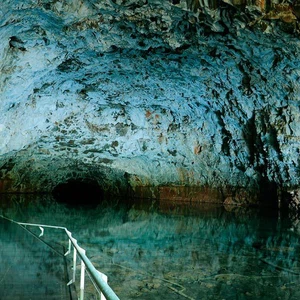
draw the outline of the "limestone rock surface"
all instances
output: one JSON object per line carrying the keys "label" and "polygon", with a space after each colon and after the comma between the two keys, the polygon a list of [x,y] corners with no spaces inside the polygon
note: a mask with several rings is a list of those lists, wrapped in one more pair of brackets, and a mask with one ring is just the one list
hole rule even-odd
{"label": "limestone rock surface", "polygon": [[156,187],[169,186],[207,187],[218,190],[222,199],[228,203],[237,201],[256,202],[258,194],[280,189],[291,189],[299,187],[300,116],[299,111],[300,83],[300,43],[298,31],[298,7],[296,2],[270,8],[225,1],[218,6],[213,2],[206,4],[198,1],[114,0],[47,0],[33,1],[3,0],[0,9],[0,163],[2,192],[50,191],[58,184],[72,179],[97,180],[102,188],[116,194],[146,186]]}

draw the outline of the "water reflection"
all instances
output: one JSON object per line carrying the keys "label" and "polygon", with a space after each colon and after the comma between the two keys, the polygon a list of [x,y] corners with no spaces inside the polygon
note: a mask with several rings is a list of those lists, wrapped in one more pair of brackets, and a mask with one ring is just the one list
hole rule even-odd
{"label": "water reflection", "polygon": [[170,203],[156,203],[120,204],[120,202],[105,203],[93,209],[69,207],[45,196],[37,199],[16,196],[6,201],[2,200],[2,212],[13,219],[24,222],[39,223],[64,226],[73,232],[79,243],[87,250],[87,254],[97,268],[109,276],[109,283],[121,299],[299,299],[300,293],[298,288],[300,271],[299,260],[299,234],[288,219],[284,219],[276,213],[266,214],[258,210],[243,209],[227,211],[222,207],[206,206],[170,205]]}
{"label": "water reflection", "polygon": [[[64,249],[55,243],[55,248],[51,249],[45,244],[36,242],[36,239],[23,228],[4,219],[0,218],[0,300],[32,299],[67,299],[69,291],[66,285],[67,279],[65,270],[65,260],[62,254]],[[59,238],[59,234],[56,236]]]}

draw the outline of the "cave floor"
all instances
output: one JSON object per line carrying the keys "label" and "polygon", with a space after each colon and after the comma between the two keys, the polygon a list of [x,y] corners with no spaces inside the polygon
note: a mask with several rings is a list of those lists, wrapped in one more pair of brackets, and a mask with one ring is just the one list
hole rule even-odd
{"label": "cave floor", "polygon": [[[87,254],[97,269],[108,276],[108,283],[121,299],[300,299],[300,292],[298,288],[300,281],[300,232],[298,224],[299,218],[292,214],[285,216],[276,211],[254,209],[237,207],[225,208],[221,206],[148,201],[125,203],[119,200],[103,203],[96,207],[75,207],[55,202],[51,197],[43,196],[34,199],[26,197],[15,196],[8,201],[1,200],[0,212],[17,221],[63,226],[67,227],[78,241],[79,245],[87,250]],[[35,276],[46,276],[44,280],[48,287],[58,285],[57,291],[67,290],[63,283],[67,282],[60,268],[65,265],[65,261],[58,263],[56,255],[38,250],[34,264],[23,266],[23,257],[30,257],[29,246],[36,248],[36,242],[22,232],[17,238],[11,225],[1,223],[1,241],[11,248],[1,254],[1,272],[0,288],[2,295],[5,282],[7,291],[10,284],[7,280],[9,274],[14,275],[21,286],[29,285],[35,293],[34,286],[39,285],[41,293],[47,293]],[[66,238],[45,230],[44,235],[52,246],[66,245]],[[86,299],[97,299],[98,295],[86,275]],[[13,256],[9,259],[14,263],[9,265],[4,257],[19,248],[22,257]],[[44,269],[36,261],[42,260],[48,263]],[[51,296],[48,289],[49,299],[68,299]],[[1,295],[1,299],[19,299],[17,298],[6,298]],[[33,273],[33,278],[27,275]]]}

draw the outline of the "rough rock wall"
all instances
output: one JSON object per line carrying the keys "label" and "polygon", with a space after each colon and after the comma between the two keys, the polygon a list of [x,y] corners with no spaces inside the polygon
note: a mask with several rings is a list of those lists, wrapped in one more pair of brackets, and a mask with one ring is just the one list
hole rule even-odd
{"label": "rough rock wall", "polygon": [[141,187],[183,186],[218,189],[218,200],[256,202],[259,196],[272,191],[292,189],[299,186],[299,164],[300,118],[299,110],[300,72],[297,3],[285,4],[233,2],[163,1],[88,0],[74,1],[45,0],[37,1],[4,0],[0,9],[0,139],[1,191],[50,191],[57,183],[76,178],[94,178],[106,189],[120,194],[129,188],[136,191]]}

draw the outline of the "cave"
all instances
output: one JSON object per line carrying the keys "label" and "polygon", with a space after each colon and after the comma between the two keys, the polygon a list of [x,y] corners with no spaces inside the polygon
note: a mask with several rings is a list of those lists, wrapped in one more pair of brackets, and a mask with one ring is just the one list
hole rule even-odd
{"label": "cave", "polygon": [[53,189],[52,194],[55,200],[59,202],[65,203],[71,206],[87,206],[91,207],[91,206],[95,207],[101,204],[104,199],[104,192],[97,182],[98,181],[83,179],[71,179],[66,182],[57,184]]}
{"label": "cave", "polygon": [[[300,85],[300,0],[222,0],[137,0],[2,0],[0,10],[0,212],[24,221],[72,227],[76,235],[83,238],[96,261],[104,265],[122,299],[177,299],[179,295],[189,299],[208,299],[239,298],[239,294],[255,299],[286,298],[286,290],[300,298],[300,293],[290,282],[298,282],[300,271],[299,258],[300,172]],[[4,290],[0,281],[0,293],[12,291],[8,279]],[[114,197],[120,197],[123,205],[114,205]],[[0,262],[9,271],[8,259]],[[0,226],[1,236],[10,237]],[[262,210],[270,212],[268,218],[264,218]],[[6,279],[6,274],[0,272],[0,278]],[[3,209],[4,196],[8,201]]]}

